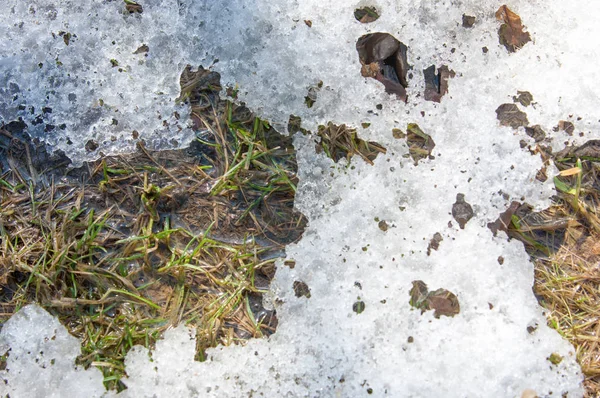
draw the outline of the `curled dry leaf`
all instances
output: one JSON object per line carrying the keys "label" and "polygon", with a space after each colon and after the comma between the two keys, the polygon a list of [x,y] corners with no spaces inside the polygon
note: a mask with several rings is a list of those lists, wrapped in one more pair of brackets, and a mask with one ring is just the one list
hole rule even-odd
{"label": "curled dry leaf", "polygon": [[406,76],[408,68],[407,59],[407,47],[391,35],[387,33],[378,32],[361,36],[357,42],[356,47],[362,67],[361,68],[361,74],[365,77],[371,77],[381,82],[384,86],[387,93],[396,95],[400,100],[406,102],[407,98],[406,91],[407,83]]}
{"label": "curled dry leaf", "polygon": [[524,27],[522,24],[521,17],[509,9],[506,5],[502,5],[495,14],[497,19],[504,21],[498,32],[500,44],[504,45],[509,52],[515,52],[531,40],[529,33],[523,31]]}

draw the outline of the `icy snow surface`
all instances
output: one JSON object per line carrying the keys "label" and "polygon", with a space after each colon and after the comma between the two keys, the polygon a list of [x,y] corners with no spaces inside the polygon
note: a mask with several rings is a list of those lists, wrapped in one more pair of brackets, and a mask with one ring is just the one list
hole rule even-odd
{"label": "icy snow surface", "polygon": [[[371,165],[354,158],[349,168],[314,153],[314,138],[296,135],[300,181],[296,205],[311,221],[300,243],[287,248],[288,257],[297,260],[293,270],[281,264],[272,285],[271,303],[278,309],[279,328],[269,340],[251,340],[246,346],[211,349],[205,363],[193,362],[194,340],[185,326],[169,331],[152,353],[139,346],[127,355],[128,389],[119,396],[270,396],[517,397],[528,388],[543,396],[582,396],[581,375],[572,347],[548,326],[532,292],[533,268],[520,243],[493,236],[486,226],[513,200],[524,199],[538,206],[546,205],[553,186],[534,180],[542,161],[518,145],[520,140],[532,141],[523,131],[499,126],[494,109],[522,90],[532,92],[536,105],[524,108],[531,125],[539,124],[554,137],[553,146],[559,150],[567,139],[584,141],[598,136],[598,69],[593,61],[600,59],[598,15],[600,2],[514,1],[508,5],[520,15],[533,40],[513,55],[498,43],[497,1],[331,1],[325,0],[187,1],[145,1],[143,15],[123,16],[121,2],[50,1],[9,0],[0,11],[0,78],[5,91],[0,99],[0,115],[6,122],[19,114],[31,123],[42,105],[54,109],[43,117],[55,124],[66,123],[65,130],[31,131],[77,159],[85,159],[84,142],[95,134],[104,152],[133,148],[133,140],[124,140],[132,129],[173,146],[186,143],[191,136],[176,129],[173,112],[180,112],[180,126],[186,123],[185,108],[177,109],[178,76],[186,64],[214,65],[226,84],[239,85],[241,99],[277,126],[284,126],[290,114],[301,115],[304,127],[311,129],[330,120],[358,127],[361,138],[378,142],[389,149]],[[75,341],[43,340],[45,335],[61,329],[34,306],[7,322],[0,335],[0,344],[13,347],[0,391],[17,397],[27,386],[54,389],[55,385],[34,383],[59,366],[68,384],[74,366],[58,361],[41,372],[39,364],[27,364],[32,355],[12,355],[26,345],[31,352],[57,350],[78,351]],[[355,43],[362,34],[388,32],[409,46],[408,61],[412,66],[407,105],[386,94],[378,81],[362,78]],[[411,309],[408,295],[414,280],[423,280],[431,290],[444,287],[458,296],[461,312],[451,318]],[[406,157],[406,142],[392,138],[392,128],[404,129],[414,121],[435,140],[434,159],[420,161],[417,167]],[[456,73],[441,104],[423,101],[423,68],[445,64]],[[450,213],[458,192],[474,207],[475,216],[461,231]],[[382,17],[369,25],[357,22],[352,14],[357,5],[376,5]],[[571,120],[582,137],[551,132],[559,120]],[[312,109],[303,105],[308,89],[321,80],[324,84]],[[103,388],[93,370],[82,376],[81,388]],[[311,290],[311,297],[294,297],[293,281],[304,281]],[[78,35],[68,47],[50,34],[63,30]],[[427,256],[427,244],[437,231],[444,237],[438,250]],[[462,13],[478,17],[473,29],[462,28]],[[143,42],[151,48],[147,58],[132,54]],[[553,352],[565,357],[557,366],[546,360]],[[360,299],[365,303],[365,311],[356,315],[352,305]],[[126,71],[110,67],[110,59],[117,59]],[[35,107],[35,113],[17,109],[20,103]],[[376,218],[391,226],[386,232],[379,229]],[[165,117],[172,130],[162,132]],[[109,124],[118,113],[118,125]],[[83,390],[76,396],[92,396]],[[76,91],[76,101],[67,99]]]}

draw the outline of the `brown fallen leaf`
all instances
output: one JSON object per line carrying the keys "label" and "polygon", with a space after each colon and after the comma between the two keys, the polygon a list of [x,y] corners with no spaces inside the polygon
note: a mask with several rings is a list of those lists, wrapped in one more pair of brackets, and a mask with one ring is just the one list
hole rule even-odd
{"label": "brown fallen leaf", "polygon": [[439,319],[441,315],[452,317],[460,312],[460,305],[457,296],[453,293],[445,289],[441,288],[434,291],[428,291],[427,284],[420,280],[412,281],[413,286],[409,293],[410,297],[409,304],[413,307],[421,310],[421,314],[428,310],[434,310],[434,317]]}
{"label": "brown fallen leaf", "polygon": [[505,21],[500,27],[498,32],[499,36],[499,42],[506,47],[509,52],[515,52],[531,40],[530,34],[528,32],[524,32],[521,17],[509,9],[506,5],[502,5],[497,11],[495,15],[498,20]]}
{"label": "brown fallen leaf", "polygon": [[437,75],[435,69],[435,65],[431,65],[431,66],[423,70],[426,88],[425,86],[424,97],[426,101],[440,102],[442,97],[448,92],[448,79],[455,77],[455,72],[444,65],[437,69]]}
{"label": "brown fallen leaf", "polygon": [[502,126],[509,126],[516,130],[518,127],[525,126],[529,124],[526,113],[521,111],[515,104],[509,103],[500,105],[496,110],[497,118]]}
{"label": "brown fallen leaf", "polygon": [[357,42],[356,47],[362,67],[361,68],[361,74],[366,77],[371,77],[381,82],[384,86],[387,93],[396,95],[401,101],[407,102],[406,88],[408,84],[406,78],[408,68],[407,57],[407,47],[391,35],[387,33],[378,32],[361,36]]}
{"label": "brown fallen leaf", "polygon": [[527,91],[517,91],[517,96],[513,96],[513,101],[519,103],[524,106],[529,106],[533,101],[533,97],[531,93]]}
{"label": "brown fallen leaf", "polygon": [[505,212],[500,213],[499,218],[493,222],[487,224],[488,228],[492,231],[493,235],[496,236],[498,231],[503,231],[508,233],[509,228],[512,226],[512,218],[515,213],[520,208],[522,204],[516,201],[513,201]]}
{"label": "brown fallen leaf", "polygon": [[438,290],[429,293],[429,298],[428,298],[431,308],[434,309],[434,317],[438,318],[442,315],[450,317],[454,316],[460,312],[460,307],[457,296],[453,293],[445,289],[436,289]]}
{"label": "brown fallen leaf", "polygon": [[555,127],[554,127],[553,131],[557,132],[558,131],[562,131],[566,132],[569,136],[572,136],[575,128],[573,123],[568,121],[560,120],[557,126]]}

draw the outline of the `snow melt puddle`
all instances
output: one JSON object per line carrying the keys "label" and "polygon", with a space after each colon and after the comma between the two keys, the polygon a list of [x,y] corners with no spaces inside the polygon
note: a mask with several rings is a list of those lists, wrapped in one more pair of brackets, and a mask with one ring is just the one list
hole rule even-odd
{"label": "snow melt puddle", "polygon": [[[522,128],[500,127],[494,110],[521,91],[530,91],[537,104],[526,109],[529,122],[548,130],[571,115],[578,131],[598,131],[598,90],[593,84],[600,72],[587,60],[599,59],[599,48],[590,44],[600,33],[594,19],[600,4],[581,6],[558,1],[515,1],[508,6],[520,15],[533,40],[514,54],[498,43],[497,1],[427,2],[360,1],[356,4],[330,0],[271,0],[212,2],[145,1],[143,14],[122,15],[120,2],[101,3],[9,0],[0,12],[1,117],[5,122],[20,116],[30,125],[30,132],[71,156],[75,164],[98,154],[132,149],[131,130],[161,145],[185,145],[192,137],[184,125],[187,109],[174,106],[179,74],[187,63],[215,64],[225,82],[240,85],[240,98],[281,130],[292,113],[302,118],[304,128],[313,130],[329,121],[356,126],[362,138],[388,148],[370,164],[354,157],[349,168],[315,152],[314,137],[295,134],[301,182],[295,204],[310,220],[302,240],[286,250],[297,263],[292,270],[281,263],[271,287],[271,300],[280,320],[277,333],[266,340],[254,340],[243,346],[211,349],[206,362],[194,362],[194,333],[181,326],[166,333],[153,352],[137,346],[127,354],[127,390],[118,396],[394,396],[519,396],[529,388],[541,396],[582,396],[581,373],[571,346],[549,327],[532,293],[533,267],[520,243],[493,236],[485,224],[496,219],[514,197],[543,207],[554,188],[534,180],[542,161],[519,146],[519,140],[533,141]],[[72,365],[80,346],[57,321],[36,306],[25,307],[5,324],[0,335],[1,352],[10,349],[0,393],[21,396],[114,396],[104,390],[98,369],[77,369]],[[408,46],[407,104],[384,92],[381,82],[363,77],[356,49],[357,38],[372,32],[387,32]],[[417,310],[410,305],[414,281],[422,281],[431,291],[442,287],[457,296],[461,311],[451,318]],[[405,141],[394,138],[393,129],[405,130],[413,122],[436,141],[431,158],[412,161]],[[440,104],[422,101],[426,87],[422,70],[445,65],[455,73]],[[474,215],[461,230],[451,214],[459,193],[471,204]],[[357,6],[376,6],[381,18],[365,25],[352,15]],[[551,132],[555,149],[572,136]],[[294,294],[294,282],[303,282],[311,296]],[[463,13],[476,18],[472,28],[462,27]],[[85,142],[96,140],[100,147],[86,153]],[[547,360],[553,353],[564,357],[557,366]],[[309,88],[320,87],[312,92],[310,108],[304,103]],[[438,236],[438,250],[427,250],[433,237]],[[147,56],[133,53],[143,45],[150,47]],[[61,30],[75,37],[66,47]],[[43,107],[51,107],[53,112],[39,113]]]}

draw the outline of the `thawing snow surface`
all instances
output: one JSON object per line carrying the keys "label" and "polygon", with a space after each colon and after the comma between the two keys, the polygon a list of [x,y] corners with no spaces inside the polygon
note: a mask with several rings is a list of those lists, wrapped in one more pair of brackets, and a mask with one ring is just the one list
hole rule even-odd
{"label": "thawing snow surface", "polygon": [[[139,346],[127,355],[126,397],[205,396],[223,397],[264,396],[518,397],[528,388],[543,396],[582,396],[581,375],[572,346],[549,328],[532,292],[533,267],[520,243],[493,236],[485,224],[496,219],[512,200],[525,200],[538,206],[546,205],[554,187],[534,180],[542,161],[520,145],[521,140],[534,144],[521,128],[500,127],[495,111],[502,103],[512,103],[517,91],[530,91],[536,103],[524,108],[531,125],[540,124],[558,150],[566,141],[598,138],[598,47],[600,2],[514,1],[507,5],[520,16],[533,41],[511,54],[498,41],[497,1],[390,1],[354,2],[321,0],[191,1],[144,1],[142,15],[125,15],[120,1],[5,0],[0,11],[0,117],[7,122],[21,115],[30,126],[30,132],[71,156],[77,163],[103,153],[134,149],[131,130],[160,147],[185,145],[194,135],[186,128],[188,108],[176,104],[179,75],[186,64],[210,66],[222,74],[223,83],[240,87],[240,99],[283,131],[290,114],[301,115],[304,127],[312,130],[329,121],[356,126],[362,139],[380,142],[388,150],[370,165],[358,158],[336,165],[322,154],[315,154],[314,137],[296,135],[300,182],[295,204],[311,222],[300,242],[287,248],[287,256],[297,262],[292,270],[281,263],[271,287],[270,303],[278,309],[279,325],[275,336],[241,346],[210,349],[206,363],[193,362],[194,334],[183,326],[168,332],[152,353]],[[11,347],[0,393],[12,396],[107,396],[96,370],[75,369],[72,360],[80,347],[43,309],[28,306],[4,325],[0,337],[3,352]],[[408,46],[409,75],[406,104],[385,93],[380,82],[362,77],[355,45],[358,37],[371,32],[388,32]],[[432,291],[441,287],[455,293],[461,306],[458,316],[434,318],[432,310],[422,313],[409,305],[409,292],[415,279],[424,281]],[[435,140],[434,158],[413,163],[404,140],[394,139],[391,130],[415,122]],[[423,69],[444,64],[457,73],[440,104],[423,101]],[[473,206],[475,216],[461,230],[450,214],[458,192]],[[358,5],[375,5],[382,17],[369,25],[357,22],[352,14]],[[551,130],[562,119],[575,123],[575,137]],[[323,81],[312,109],[303,104],[309,88]],[[294,281],[306,282],[312,297],[296,297],[292,288]],[[427,254],[427,245],[437,231],[443,236],[439,249]],[[93,137],[101,146],[95,153],[85,153],[84,143]],[[477,17],[473,28],[462,28],[463,13]],[[143,43],[149,46],[148,56],[133,54]],[[547,359],[553,352],[564,358],[557,366]],[[352,305],[364,301],[364,311],[357,315]],[[59,31],[72,33],[67,47]],[[385,220],[390,228],[381,231],[376,220]]]}

